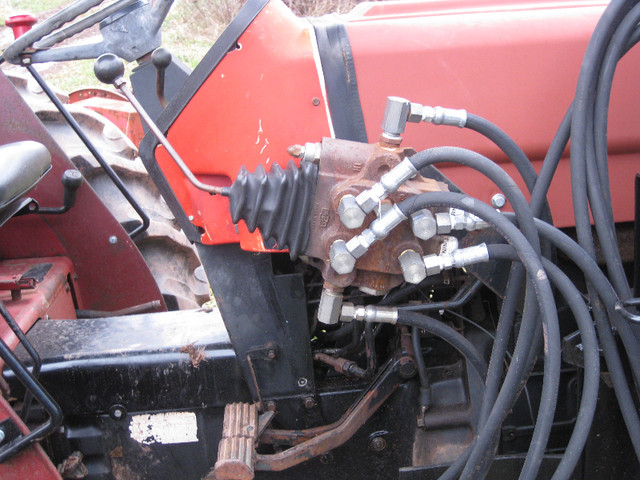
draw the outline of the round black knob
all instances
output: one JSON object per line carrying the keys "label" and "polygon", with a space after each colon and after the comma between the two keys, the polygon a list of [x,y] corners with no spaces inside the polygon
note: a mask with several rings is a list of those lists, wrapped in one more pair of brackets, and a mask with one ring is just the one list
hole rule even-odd
{"label": "round black knob", "polygon": [[172,57],[171,53],[167,50],[163,48],[158,48],[154,50],[151,56],[151,60],[154,66],[159,70],[163,70],[167,68],[171,63]]}
{"label": "round black knob", "polygon": [[106,84],[113,84],[116,79],[123,76],[124,72],[124,62],[114,54],[108,53],[100,56],[96,61],[94,65],[94,72],[99,81]]}
{"label": "round black knob", "polygon": [[64,187],[73,189],[77,189],[81,186],[83,182],[83,178],[81,173],[77,170],[73,169],[69,169],[64,172],[61,180]]}

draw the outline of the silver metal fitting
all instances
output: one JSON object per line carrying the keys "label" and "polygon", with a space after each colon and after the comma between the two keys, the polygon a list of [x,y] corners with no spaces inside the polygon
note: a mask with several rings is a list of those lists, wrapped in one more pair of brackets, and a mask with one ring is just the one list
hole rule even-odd
{"label": "silver metal fitting", "polygon": [[418,284],[427,277],[425,265],[420,254],[413,250],[410,249],[403,251],[399,257],[399,260],[405,281],[414,284]]}
{"label": "silver metal fitting", "polygon": [[453,231],[461,231],[459,230],[473,231],[489,227],[488,223],[475,215],[456,208],[452,208],[447,212],[436,213],[435,217],[437,226],[437,234],[447,234]]}
{"label": "silver metal fitting", "polygon": [[338,214],[341,221],[348,229],[355,229],[361,227],[364,221],[366,214],[357,203],[356,199],[357,198],[350,194],[346,194],[341,199],[338,208]]}
{"label": "silver metal fitting", "polygon": [[333,242],[330,248],[330,266],[339,274],[347,274],[352,272],[355,265],[356,259],[349,251],[345,241],[340,239]]}
{"label": "silver metal fitting", "polygon": [[409,159],[405,159],[388,172],[382,176],[379,183],[384,187],[385,192],[385,196],[395,191],[408,180],[414,177],[418,172],[417,170]]}
{"label": "silver metal fitting", "polygon": [[493,195],[491,199],[491,203],[492,207],[496,209],[500,209],[504,207],[506,204],[506,198],[502,193],[498,193],[494,195]]}
{"label": "silver metal fitting", "polygon": [[402,212],[396,204],[377,219],[373,221],[369,228],[378,240],[384,239],[394,228],[407,218]]}
{"label": "silver metal fitting", "polygon": [[[442,125],[455,126],[461,128],[465,127],[467,120],[467,112],[463,109],[454,109],[439,107],[422,106],[420,113],[421,121],[427,123],[431,123],[435,125]],[[412,104],[412,110],[410,118],[417,118],[418,114],[417,104]],[[414,114],[414,105],[416,105],[416,109]]]}
{"label": "silver metal fitting", "polygon": [[370,229],[365,229],[361,234],[349,240],[346,244],[347,251],[356,259],[362,257],[376,240],[376,237]]}
{"label": "silver metal fitting", "polygon": [[366,213],[373,211],[376,206],[388,195],[384,187],[381,183],[376,183],[373,187],[360,193],[356,198],[356,200],[361,209]]}
{"label": "silver metal fitting", "polygon": [[410,221],[411,227],[415,236],[423,240],[428,240],[437,234],[437,225],[436,220],[432,212],[427,209],[422,209],[410,215]]}
{"label": "silver metal fitting", "polygon": [[369,227],[353,238],[346,243],[346,250],[356,259],[362,257],[376,241],[384,239],[397,225],[407,218],[395,204],[379,218],[373,221]]}
{"label": "silver metal fitting", "polygon": [[341,291],[336,291],[325,287],[322,291],[317,315],[318,321],[324,324],[331,325],[338,323],[340,318],[343,296]]}
{"label": "silver metal fitting", "polygon": [[356,321],[397,324],[398,314],[397,308],[393,307],[365,306],[354,306],[352,303],[344,302],[341,312],[340,320],[345,322]]}
{"label": "silver metal fitting", "polygon": [[396,137],[404,132],[411,105],[409,101],[403,98],[392,96],[388,96],[386,102],[382,125],[382,129],[385,134]]}
{"label": "silver metal fitting", "polygon": [[438,255],[433,254],[422,257],[428,276],[435,275],[444,270],[448,270],[454,268],[461,268],[470,265],[489,261],[489,254],[485,243],[470,247],[455,250],[451,253],[446,253]]}

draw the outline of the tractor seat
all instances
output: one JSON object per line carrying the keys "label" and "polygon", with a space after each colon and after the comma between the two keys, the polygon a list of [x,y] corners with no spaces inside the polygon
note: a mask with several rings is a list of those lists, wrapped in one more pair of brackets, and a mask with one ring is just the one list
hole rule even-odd
{"label": "tractor seat", "polygon": [[31,190],[47,172],[51,167],[51,155],[43,144],[32,141],[21,141],[0,146],[0,212]]}

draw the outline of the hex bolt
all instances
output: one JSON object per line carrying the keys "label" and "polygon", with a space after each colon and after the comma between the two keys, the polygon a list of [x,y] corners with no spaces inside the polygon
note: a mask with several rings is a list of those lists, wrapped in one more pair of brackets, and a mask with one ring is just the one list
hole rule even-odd
{"label": "hex bolt", "polygon": [[312,409],[316,404],[315,400],[313,397],[309,396],[304,398],[303,402],[306,409]]}
{"label": "hex bolt", "polygon": [[111,235],[108,239],[109,244],[113,245],[117,244],[118,240],[117,236],[113,235]]}
{"label": "hex bolt", "polygon": [[385,439],[381,436],[377,436],[372,439],[371,440],[370,445],[370,449],[375,452],[381,452],[386,448],[387,444]]}
{"label": "hex bolt", "polygon": [[355,229],[361,227],[367,214],[361,209],[354,196],[348,193],[341,198],[338,208],[338,214],[343,225],[350,229]]}
{"label": "hex bolt", "polygon": [[307,386],[308,384],[308,380],[304,377],[300,377],[297,382],[297,385],[301,388],[303,388]]}
{"label": "hex bolt", "polygon": [[492,196],[491,200],[491,204],[495,209],[499,209],[503,208],[506,204],[506,197],[501,193],[497,193]]}
{"label": "hex bolt", "polygon": [[340,239],[333,242],[330,248],[330,266],[339,274],[347,274],[352,272],[356,262],[356,258],[348,251],[345,241]]}
{"label": "hex bolt", "polygon": [[420,254],[413,250],[408,249],[403,251],[399,257],[399,260],[405,281],[412,284],[418,284],[427,277],[427,273],[425,265]]}
{"label": "hex bolt", "polygon": [[274,401],[268,401],[265,406],[266,410],[267,411],[271,412],[275,412],[276,410],[276,405]]}
{"label": "hex bolt", "polygon": [[436,220],[432,212],[427,209],[422,209],[412,214],[411,213],[410,222],[412,230],[415,236],[423,240],[428,240],[437,234],[437,225]]}

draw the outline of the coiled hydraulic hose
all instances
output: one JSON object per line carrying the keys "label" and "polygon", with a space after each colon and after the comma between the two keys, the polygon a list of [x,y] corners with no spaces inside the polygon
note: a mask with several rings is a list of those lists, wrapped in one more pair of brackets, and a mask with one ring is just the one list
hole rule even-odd
{"label": "coiled hydraulic hose", "polygon": [[[552,291],[537,253],[518,229],[511,225],[507,219],[487,205],[465,195],[446,192],[433,192],[412,197],[398,204],[398,208],[406,216],[422,208],[441,206],[458,208],[476,215],[494,226],[517,251],[519,257],[526,269],[538,302],[544,326],[545,358],[543,385],[540,411],[554,411],[559,384],[560,362],[560,339],[557,316]],[[521,380],[524,376],[532,340],[537,326],[535,319],[523,319],[511,364],[499,395],[483,429],[479,433],[468,463],[462,474],[462,478],[472,478],[474,466],[483,463],[491,454],[491,443],[517,396]],[[532,466],[530,470],[535,478],[553,420],[543,417],[539,418],[534,431],[534,441],[527,457],[531,459]]]}

